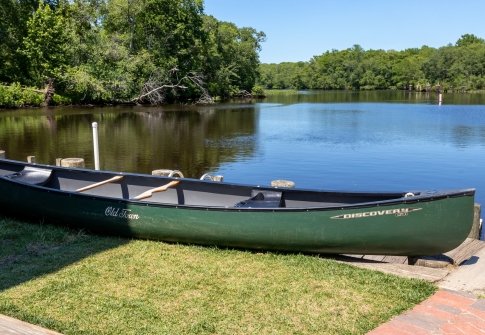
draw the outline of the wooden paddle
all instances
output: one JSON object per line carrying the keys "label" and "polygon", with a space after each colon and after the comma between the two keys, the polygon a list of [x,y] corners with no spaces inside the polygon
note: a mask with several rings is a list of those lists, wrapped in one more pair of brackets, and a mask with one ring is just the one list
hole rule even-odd
{"label": "wooden paddle", "polygon": [[154,194],[153,193],[166,191],[167,189],[180,183],[179,179],[175,181],[172,181],[162,186],[148,190],[133,198],[135,200],[139,200],[147,198],[152,196]]}
{"label": "wooden paddle", "polygon": [[116,176],[109,179],[96,183],[80,188],[75,191],[77,192],[81,192],[98,187],[108,183],[114,182],[122,179],[124,177],[122,176]]}

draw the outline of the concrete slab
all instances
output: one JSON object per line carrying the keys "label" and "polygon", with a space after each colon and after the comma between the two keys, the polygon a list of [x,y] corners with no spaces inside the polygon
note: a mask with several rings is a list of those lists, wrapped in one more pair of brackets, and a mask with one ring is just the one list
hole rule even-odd
{"label": "concrete slab", "polygon": [[419,266],[397,263],[388,263],[385,261],[380,261],[372,260],[368,258],[354,257],[347,255],[335,257],[333,258],[339,262],[340,262],[354,266],[382,272],[408,278],[413,278],[425,280],[431,282],[438,282],[444,279],[452,270],[452,268],[434,268]]}
{"label": "concrete slab", "polygon": [[0,334],[11,335],[61,335],[63,334],[50,330],[34,325],[0,314]]}
{"label": "concrete slab", "polygon": [[445,254],[431,257],[415,257],[411,258],[401,256],[365,255],[341,255],[334,257],[337,261],[343,262],[358,267],[370,269],[409,278],[415,278],[437,283],[439,287],[457,291],[472,292],[485,296],[485,242],[471,238],[467,238],[461,245]]}
{"label": "concrete slab", "polygon": [[485,295],[485,242],[483,247],[473,256],[458,267],[458,269],[452,272],[438,283],[438,287],[458,291],[471,292],[480,295]]}

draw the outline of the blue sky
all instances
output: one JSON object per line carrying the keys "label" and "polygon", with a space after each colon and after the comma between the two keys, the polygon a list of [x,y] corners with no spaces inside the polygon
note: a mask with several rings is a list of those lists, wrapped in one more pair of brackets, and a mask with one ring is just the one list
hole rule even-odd
{"label": "blue sky", "polygon": [[333,49],[342,50],[359,43],[364,49],[400,50],[427,45],[433,47],[440,47],[455,42],[462,34],[470,33],[485,39],[485,0],[328,0],[205,0],[205,13],[213,16],[222,21],[234,22],[239,27],[249,26],[266,33],[267,37],[260,54],[260,60],[264,63],[277,63],[285,61],[308,61],[314,56]]}

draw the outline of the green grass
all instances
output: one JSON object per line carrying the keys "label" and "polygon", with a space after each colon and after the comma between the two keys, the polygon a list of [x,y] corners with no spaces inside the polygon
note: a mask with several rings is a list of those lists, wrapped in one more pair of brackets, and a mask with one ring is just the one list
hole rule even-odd
{"label": "green grass", "polygon": [[43,224],[29,224],[0,217],[0,313],[14,317],[68,334],[363,334],[428,297],[435,291],[434,285],[421,281],[404,279],[339,263],[329,259],[312,256],[251,252],[94,236],[80,232]]}
{"label": "green grass", "polygon": [[268,96],[290,96],[296,95],[298,94],[298,90],[294,89],[265,89],[264,91],[267,97]]}

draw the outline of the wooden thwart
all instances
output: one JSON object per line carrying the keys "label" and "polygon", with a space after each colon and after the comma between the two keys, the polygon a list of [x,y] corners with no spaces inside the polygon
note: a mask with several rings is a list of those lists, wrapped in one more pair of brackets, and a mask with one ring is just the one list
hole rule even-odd
{"label": "wooden thwart", "polygon": [[80,188],[75,191],[77,192],[81,192],[98,187],[104,185],[108,183],[114,182],[122,179],[124,177],[122,176],[116,176],[109,179],[96,183]]}
{"label": "wooden thwart", "polygon": [[162,186],[148,190],[133,198],[135,200],[139,200],[147,198],[152,196],[154,194],[153,193],[166,191],[167,189],[180,183],[179,179],[175,181],[172,181]]}

